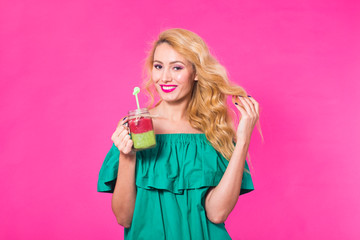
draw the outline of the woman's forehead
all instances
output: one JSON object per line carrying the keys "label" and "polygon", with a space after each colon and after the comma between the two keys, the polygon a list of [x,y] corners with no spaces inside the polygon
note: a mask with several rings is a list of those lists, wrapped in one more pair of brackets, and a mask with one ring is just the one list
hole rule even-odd
{"label": "woman's forehead", "polygon": [[185,57],[176,51],[173,47],[166,43],[162,43],[156,47],[154,54],[154,61],[159,61],[163,63],[173,63],[179,61],[184,63],[187,64],[189,63]]}

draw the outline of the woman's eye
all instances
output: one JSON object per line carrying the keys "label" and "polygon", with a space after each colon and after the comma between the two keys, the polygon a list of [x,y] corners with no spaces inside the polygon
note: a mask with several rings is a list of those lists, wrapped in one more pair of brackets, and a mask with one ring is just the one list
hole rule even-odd
{"label": "woman's eye", "polygon": [[156,64],[155,63],[154,68],[159,69],[163,68],[162,67],[161,65]]}
{"label": "woman's eye", "polygon": [[180,66],[179,66],[175,66],[174,69],[176,70],[180,70],[184,68]]}

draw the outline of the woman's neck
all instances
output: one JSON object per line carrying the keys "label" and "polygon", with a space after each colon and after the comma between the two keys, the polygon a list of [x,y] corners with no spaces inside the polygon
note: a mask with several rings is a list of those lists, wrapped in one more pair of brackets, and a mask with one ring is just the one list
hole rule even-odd
{"label": "woman's neck", "polygon": [[190,101],[190,97],[189,99],[184,99],[180,102],[169,102],[163,101],[157,106],[155,112],[153,113],[159,116],[159,118],[161,118],[166,119],[173,122],[177,122],[188,121],[187,110],[188,105]]}
{"label": "woman's neck", "polygon": [[177,104],[168,103],[163,101],[159,106],[158,109],[158,114],[162,117],[174,122],[185,121],[188,119],[187,116],[187,103],[182,102]]}

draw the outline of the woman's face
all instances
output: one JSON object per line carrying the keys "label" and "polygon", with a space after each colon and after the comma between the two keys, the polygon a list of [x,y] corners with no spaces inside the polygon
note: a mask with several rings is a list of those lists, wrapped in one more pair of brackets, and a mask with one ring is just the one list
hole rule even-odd
{"label": "woman's face", "polygon": [[180,101],[184,99],[191,94],[194,82],[197,81],[196,77],[193,70],[192,64],[189,62],[181,55],[173,49],[168,43],[163,43],[158,45],[155,51],[154,55],[154,59],[152,69],[152,79],[157,90],[161,98],[165,101],[172,102],[176,102]]}

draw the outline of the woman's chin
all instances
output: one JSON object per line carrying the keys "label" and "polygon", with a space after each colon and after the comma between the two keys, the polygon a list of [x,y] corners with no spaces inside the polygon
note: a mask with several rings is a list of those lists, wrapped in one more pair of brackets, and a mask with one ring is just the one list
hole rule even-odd
{"label": "woman's chin", "polygon": [[167,97],[163,97],[162,100],[164,102],[170,103],[175,102],[178,100],[176,99],[169,98]]}
{"label": "woman's chin", "polygon": [[[161,92],[159,95],[163,102],[164,101],[170,103],[177,103],[183,101],[187,98],[188,95],[181,95],[174,93],[176,94],[172,93],[167,93]],[[187,93],[190,94],[190,93],[191,92]]]}
{"label": "woman's chin", "polygon": [[176,103],[182,100],[181,99],[181,98],[174,96],[169,97],[171,96],[161,96],[161,98],[163,102],[172,103]]}
{"label": "woman's chin", "polygon": [[167,93],[161,92],[159,95],[161,98],[162,99],[165,101],[173,101],[177,99],[178,97],[171,93]]}

